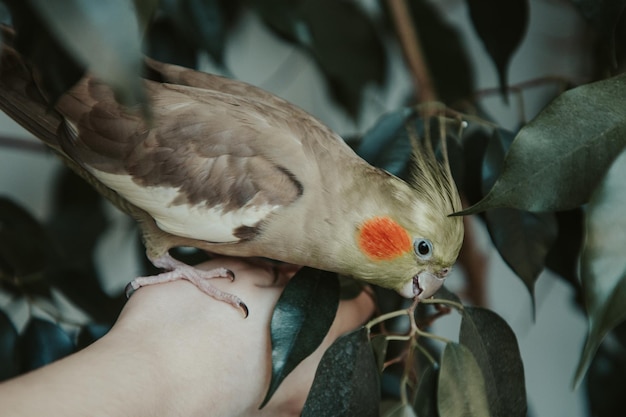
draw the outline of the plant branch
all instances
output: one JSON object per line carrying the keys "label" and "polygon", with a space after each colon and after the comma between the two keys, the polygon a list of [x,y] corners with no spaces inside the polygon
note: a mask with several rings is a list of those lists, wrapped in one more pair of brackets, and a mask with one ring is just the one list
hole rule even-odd
{"label": "plant branch", "polygon": [[437,101],[437,95],[423,52],[419,36],[412,21],[406,0],[387,0],[393,21],[402,50],[413,81],[415,91],[418,103],[424,103]]}

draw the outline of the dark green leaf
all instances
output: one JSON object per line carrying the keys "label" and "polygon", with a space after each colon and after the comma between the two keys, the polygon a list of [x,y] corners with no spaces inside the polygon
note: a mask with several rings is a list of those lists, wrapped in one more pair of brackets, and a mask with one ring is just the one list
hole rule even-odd
{"label": "dark green leaf", "polygon": [[422,372],[419,379],[415,396],[413,403],[413,407],[418,417],[438,417],[437,410],[437,382],[439,375],[439,370],[430,363]]}
{"label": "dark green leaf", "polygon": [[[558,236],[546,258],[546,266],[573,286],[577,293],[577,298],[582,296],[580,285],[580,279],[578,270],[579,264],[579,256],[581,251],[584,238],[584,221],[582,209],[579,208],[571,210],[565,211],[555,213],[558,227]],[[582,299],[579,300],[582,305]]]}
{"label": "dark green leaf", "polygon": [[56,248],[44,227],[26,211],[7,198],[0,197],[0,281],[6,281],[10,284],[25,285],[44,278],[43,272],[52,265],[56,252]]}
{"label": "dark green leaf", "polygon": [[75,349],[74,344],[68,334],[60,327],[56,324],[39,318],[31,318],[20,338],[20,348],[22,363],[22,371],[25,372],[38,368],[73,353]]}
{"label": "dark green leaf", "polygon": [[401,109],[388,113],[380,117],[373,126],[364,135],[357,149],[357,153],[368,162],[373,165],[386,170],[394,175],[399,176],[406,170],[407,165],[411,158],[411,144],[408,137],[405,126],[410,117],[416,113],[410,108],[401,108]]}
{"label": "dark green leaf", "polygon": [[110,0],[105,2],[76,0],[66,0],[62,2],[52,2],[45,0],[28,0],[50,29],[53,34],[76,59],[83,64],[98,77],[114,88],[123,102],[130,104],[144,103],[145,97],[139,75],[142,61],[139,29],[133,2],[129,0]]}
{"label": "dark green leaf", "polygon": [[149,40],[146,53],[150,57],[159,61],[170,63],[191,68],[196,68],[198,51],[176,30],[173,23],[170,19],[159,17],[151,25],[148,32]]}
{"label": "dark green leaf", "polygon": [[534,300],[534,285],[545,266],[546,256],[556,240],[558,230],[556,219],[552,213],[531,213],[509,208],[500,208],[485,212],[488,229],[494,245],[506,263],[524,283]]}
{"label": "dark green leaf", "polygon": [[578,87],[561,95],[520,131],[506,156],[502,173],[489,193],[478,203],[460,214],[470,214],[497,207],[511,207],[535,212],[564,210],[574,208],[586,202],[612,162],[626,144],[626,113],[621,110],[626,92],[626,74],[610,79]]}
{"label": "dark green leaf", "polygon": [[335,100],[343,106],[352,117],[356,116],[360,109],[363,90],[368,83],[382,83],[385,77],[387,59],[382,41],[371,20],[355,2],[330,0],[304,0],[297,2],[286,0],[263,0],[255,3],[258,12],[270,26],[287,39],[306,48],[316,60],[328,82]]}
{"label": "dark green leaf", "polygon": [[312,268],[304,267],[289,281],[275,307],[271,321],[270,330],[272,349],[272,378],[265,398],[261,407],[267,403],[287,375],[304,359],[317,349],[327,334],[335,317],[339,301],[339,286],[337,274],[318,270]]}
{"label": "dark green leaf", "polygon": [[522,41],[528,24],[529,7],[528,0],[509,0],[505,2],[498,0],[466,0],[473,26],[488,53],[496,66],[498,73],[501,93],[506,100],[508,66],[512,56]]}
{"label": "dark green leaf", "polygon": [[[557,236],[557,224],[553,213],[546,213],[536,214],[509,208],[500,208],[487,211],[485,217],[489,233],[496,248],[506,263],[522,280],[528,289],[534,301],[534,285],[545,264],[545,259]],[[501,172],[505,155],[513,139],[513,134],[499,129],[495,129],[486,149],[483,164],[483,192],[491,188]]]}
{"label": "dark green leaf", "polygon": [[624,391],[623,389],[626,385],[626,349],[617,343],[608,343],[604,342],[600,346],[589,368],[587,380],[585,385],[589,407],[590,411],[588,415],[596,417],[621,417],[624,413]]}
{"label": "dark green leaf", "polygon": [[622,153],[612,166],[605,179],[593,195],[588,207],[586,222],[586,238],[581,257],[581,278],[589,322],[589,331],[575,378],[575,385],[582,378],[597,348],[607,333],[626,318],[626,258],[624,254],[626,246],[626,217],[623,210],[626,205],[626,153]]}
{"label": "dark green leaf", "polygon": [[357,280],[349,276],[339,275],[340,293],[340,300],[350,300],[355,298],[359,296],[363,291],[366,286],[366,284],[362,281]]}
{"label": "dark green leaf", "polygon": [[17,348],[18,338],[18,333],[8,316],[0,309],[0,381],[2,381],[15,376],[19,373],[19,352]]}
{"label": "dark green leaf", "polygon": [[603,55],[608,56],[610,62],[613,67],[617,67],[616,50],[616,41],[620,41],[616,37],[616,30],[619,22],[623,15],[626,4],[626,0],[571,0],[579,9],[583,17],[589,22],[599,35],[599,39],[597,44],[603,48]]}
{"label": "dark green leaf", "polygon": [[488,401],[492,417],[513,417],[518,416],[527,417],[527,405],[523,364],[515,334],[505,321],[495,313],[486,309],[473,307],[465,307],[461,324],[459,341],[472,352],[483,374]]}
{"label": "dark green leaf", "polygon": [[33,8],[29,1],[15,0],[6,0],[5,2],[11,12],[14,27],[16,31],[15,44],[16,49],[26,56],[33,65],[41,71],[42,86],[52,102],[54,102],[84,75],[84,67],[69,52],[65,45],[54,36],[46,22]]}
{"label": "dark green leaf", "polygon": [[83,327],[78,335],[77,342],[77,350],[83,349],[94,342],[102,337],[110,330],[111,326],[97,323],[89,323]]}
{"label": "dark green leaf", "polygon": [[408,2],[412,18],[420,39],[421,45],[440,100],[449,105],[454,105],[457,101],[469,98],[473,92],[473,70],[461,37],[457,30],[445,20],[432,1],[425,0],[416,0]]}
{"label": "dark green leaf", "polygon": [[369,331],[363,327],[338,338],[328,349],[322,358],[317,370],[313,384],[303,409],[302,417],[350,417],[355,416],[370,417],[377,417],[379,412],[380,394],[380,382],[375,359],[369,341]]}
{"label": "dark green leaf", "polygon": [[473,416],[490,417],[490,412],[486,395],[485,383],[479,365],[469,349],[462,345],[450,342],[444,347],[439,375],[437,396],[439,415],[447,417],[460,417]]}
{"label": "dark green leaf", "polygon": [[[161,2],[165,15],[172,20],[176,30],[184,40],[179,46],[193,46],[206,50],[218,65],[224,66],[224,50],[227,31],[229,27],[230,7],[238,2],[230,0],[170,0]],[[161,45],[154,45],[156,50],[160,49]]]}
{"label": "dark green leaf", "polygon": [[483,191],[483,165],[484,155],[492,135],[485,129],[477,129],[467,133],[463,138],[464,150],[464,163],[465,171],[463,175],[464,179],[463,193],[470,204],[475,204],[484,196]]}
{"label": "dark green leaf", "polygon": [[388,342],[387,338],[385,334],[380,334],[372,337],[371,343],[373,351],[376,361],[379,373],[383,372],[387,354]]}

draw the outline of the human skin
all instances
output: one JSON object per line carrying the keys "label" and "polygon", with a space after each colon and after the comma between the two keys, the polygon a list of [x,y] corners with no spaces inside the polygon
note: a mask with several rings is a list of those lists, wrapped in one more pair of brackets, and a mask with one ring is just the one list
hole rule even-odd
{"label": "human skin", "polygon": [[236,276],[235,282],[217,278],[214,284],[241,297],[249,307],[250,315],[245,320],[236,308],[208,297],[188,282],[180,281],[144,287],[135,292],[122,311],[116,323],[106,335],[83,350],[35,371],[0,384],[0,415],[25,416],[44,415],[49,417],[96,416],[284,416],[299,415],[313,380],[315,370],[324,351],[338,336],[357,327],[370,317],[374,308],[372,299],[365,293],[354,299],[341,302],[333,325],[321,346],[288,376],[263,410],[258,409],[265,395],[271,374],[271,348],[269,336],[269,324],[274,306],[287,279],[283,277],[276,284],[273,270],[266,266],[249,264],[233,258],[221,258],[204,263],[200,267],[206,269],[223,266],[232,270]]}

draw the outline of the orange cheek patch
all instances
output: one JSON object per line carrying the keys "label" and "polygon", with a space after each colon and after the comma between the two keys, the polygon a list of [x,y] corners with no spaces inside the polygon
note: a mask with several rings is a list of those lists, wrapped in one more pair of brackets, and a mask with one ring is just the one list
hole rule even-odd
{"label": "orange cheek patch", "polygon": [[364,222],[359,231],[357,238],[359,246],[364,253],[369,257],[375,260],[389,260],[398,257],[411,250],[412,245],[410,236],[404,228],[388,217],[375,217]]}

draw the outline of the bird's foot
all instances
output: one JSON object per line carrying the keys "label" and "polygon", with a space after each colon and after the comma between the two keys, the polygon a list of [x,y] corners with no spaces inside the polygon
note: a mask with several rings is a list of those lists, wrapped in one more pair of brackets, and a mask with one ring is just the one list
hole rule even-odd
{"label": "bird's foot", "polygon": [[138,277],[131,281],[126,287],[125,293],[128,298],[138,289],[144,286],[181,280],[186,280],[192,283],[200,290],[213,298],[230,304],[241,311],[245,319],[249,312],[245,303],[238,297],[232,294],[222,291],[209,282],[212,278],[229,278],[232,282],[235,278],[234,274],[231,270],[224,268],[217,268],[209,270],[202,270],[186,264],[177,260],[168,254],[151,260],[156,267],[168,270],[158,275]]}

